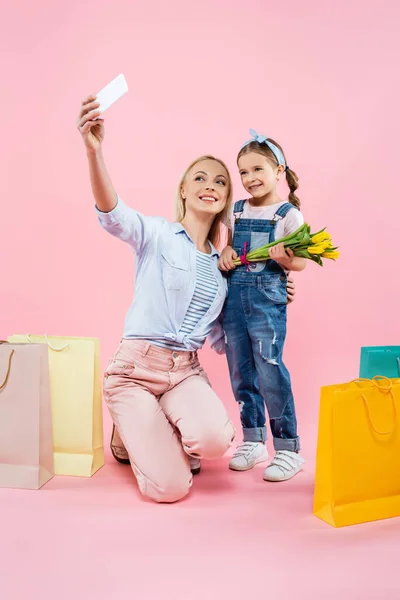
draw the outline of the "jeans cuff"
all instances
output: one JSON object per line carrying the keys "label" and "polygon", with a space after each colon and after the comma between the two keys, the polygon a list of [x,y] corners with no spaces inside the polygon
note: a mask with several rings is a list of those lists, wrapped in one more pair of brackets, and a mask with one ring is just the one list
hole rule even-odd
{"label": "jeans cuff", "polygon": [[274,441],[274,449],[277,451],[282,451],[287,450],[285,451],[300,452],[300,438],[288,439],[278,438],[274,438],[273,443]]}
{"label": "jeans cuff", "polygon": [[264,443],[267,439],[267,430],[266,425],[265,427],[251,428],[243,428],[243,442],[260,442]]}

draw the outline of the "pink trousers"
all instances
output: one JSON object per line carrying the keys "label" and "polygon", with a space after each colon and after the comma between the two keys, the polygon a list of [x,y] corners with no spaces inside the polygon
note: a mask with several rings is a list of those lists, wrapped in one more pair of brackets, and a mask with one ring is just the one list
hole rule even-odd
{"label": "pink trousers", "polygon": [[142,495],[158,502],[174,502],[187,495],[192,484],[192,476],[187,455],[204,459],[220,458],[234,441],[234,429],[222,403],[212,389],[207,377],[198,360],[196,352],[177,352],[155,346],[142,340],[129,340],[123,339],[104,374],[104,397],[112,418],[130,458],[132,468]]}

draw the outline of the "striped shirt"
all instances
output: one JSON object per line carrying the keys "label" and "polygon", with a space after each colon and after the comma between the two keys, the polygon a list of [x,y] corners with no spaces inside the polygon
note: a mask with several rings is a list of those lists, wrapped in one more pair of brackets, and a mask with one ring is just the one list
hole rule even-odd
{"label": "striped shirt", "polygon": [[[201,319],[207,312],[211,306],[217,293],[218,285],[212,270],[212,255],[203,253],[197,250],[196,257],[196,282],[193,295],[181,327],[179,331],[184,334],[191,334]],[[171,342],[166,340],[151,340],[151,343],[158,346],[179,351],[187,351],[186,347],[175,342]]]}

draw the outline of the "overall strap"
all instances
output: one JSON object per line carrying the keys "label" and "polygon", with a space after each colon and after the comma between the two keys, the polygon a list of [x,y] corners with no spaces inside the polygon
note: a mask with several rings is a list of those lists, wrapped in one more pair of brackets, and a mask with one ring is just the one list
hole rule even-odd
{"label": "overall strap", "polygon": [[239,221],[243,212],[246,200],[240,200],[235,202],[233,211],[235,222],[236,223]]}
{"label": "overall strap", "polygon": [[282,218],[286,217],[286,216],[290,210],[294,209],[298,210],[297,209],[292,203],[286,202],[277,210],[274,216],[274,219],[278,218]]}

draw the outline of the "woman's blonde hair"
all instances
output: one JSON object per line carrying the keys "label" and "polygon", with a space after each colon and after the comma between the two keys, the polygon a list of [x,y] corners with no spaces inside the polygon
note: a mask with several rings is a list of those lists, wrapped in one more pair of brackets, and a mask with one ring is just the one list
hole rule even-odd
{"label": "woman's blonde hair", "polygon": [[228,179],[228,195],[226,204],[223,210],[215,216],[214,220],[210,229],[208,239],[217,249],[221,240],[221,223],[227,223],[232,201],[232,183],[230,174],[228,169],[224,162],[220,159],[210,155],[206,155],[198,158],[191,163],[187,168],[181,178],[178,186],[175,204],[175,217],[176,221],[180,222],[184,219],[186,212],[186,203],[182,196],[182,187],[190,170],[198,163],[207,160],[212,160],[217,162],[226,170]]}

